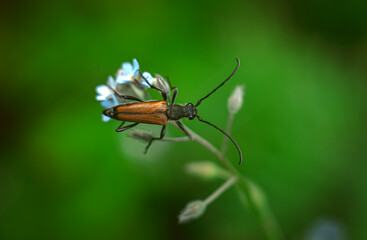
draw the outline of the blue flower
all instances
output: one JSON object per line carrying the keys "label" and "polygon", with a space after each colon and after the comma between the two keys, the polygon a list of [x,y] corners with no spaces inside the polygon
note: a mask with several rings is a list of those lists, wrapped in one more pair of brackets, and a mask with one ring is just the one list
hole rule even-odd
{"label": "blue flower", "polygon": [[[132,64],[128,62],[123,62],[121,69],[119,69],[116,75],[116,82],[111,75],[108,79],[107,84],[97,86],[95,91],[99,94],[96,96],[96,100],[101,102],[102,107],[109,108],[121,104],[122,99],[118,99],[115,93],[123,94],[124,91],[127,90],[122,84],[132,82],[135,80],[140,84],[148,88],[151,86],[148,84],[153,84],[155,78],[153,78],[149,72],[145,72],[141,75],[139,63],[134,58]],[[132,90],[135,93],[131,94],[136,96],[135,91],[141,91],[141,90],[145,91],[145,89],[137,88],[134,86]],[[105,122],[110,120],[110,118],[106,116],[102,115],[102,120]],[[116,91],[118,87],[119,91]],[[145,77],[146,81],[143,79]]]}
{"label": "blue flower", "polygon": [[[119,105],[119,102],[115,96],[113,90],[116,90],[117,83],[114,80],[111,76],[108,79],[107,85],[100,85],[96,87],[96,92],[99,94],[95,97],[97,101],[101,101],[101,105],[106,108],[109,108],[114,106]],[[102,115],[102,121],[106,122],[110,120],[110,118],[104,115]]]}
{"label": "blue flower", "polygon": [[125,83],[130,82],[136,78],[138,76],[139,72],[139,64],[137,60],[135,59],[133,59],[133,64],[129,63],[130,62],[125,62],[122,64],[122,68],[120,69],[119,70],[116,77],[116,82],[117,84],[121,84]]}
{"label": "blue flower", "polygon": [[[116,78],[116,83],[118,84],[122,84],[126,83],[131,82],[135,79],[137,79],[144,86],[148,88],[151,86],[139,76],[140,71],[140,67],[138,61],[135,59],[133,59],[133,64],[129,63],[130,62],[125,62],[122,64],[122,68],[118,70]],[[150,73],[146,72],[145,71],[142,75],[146,78],[149,83],[152,84],[153,82],[153,78]]]}
{"label": "blue flower", "polygon": [[142,81],[142,85],[143,85],[149,88],[151,84],[152,86],[153,82],[154,79],[149,72],[145,72],[141,75],[150,83],[148,84],[143,78]]}

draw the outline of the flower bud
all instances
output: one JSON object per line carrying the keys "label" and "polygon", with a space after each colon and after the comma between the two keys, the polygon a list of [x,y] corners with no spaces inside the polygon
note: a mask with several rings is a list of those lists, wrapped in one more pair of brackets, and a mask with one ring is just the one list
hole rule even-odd
{"label": "flower bud", "polygon": [[218,177],[222,177],[227,178],[229,175],[227,171],[219,167],[215,164],[209,161],[203,161],[201,162],[196,162],[188,163],[186,166],[186,170],[189,174],[207,179],[212,179]]}
{"label": "flower bud", "polygon": [[203,201],[199,200],[194,201],[190,202],[180,214],[178,217],[179,219],[179,223],[184,223],[189,221],[195,219],[199,218],[205,211],[206,207],[206,205]]}
{"label": "flower bud", "polygon": [[170,95],[171,87],[168,81],[166,81],[163,77],[158,74],[156,74],[155,77],[152,82],[152,85],[159,88],[164,91],[169,99],[170,99]]}
{"label": "flower bud", "polygon": [[140,140],[147,142],[148,142],[153,138],[155,137],[149,132],[140,130],[134,130],[136,131],[131,131],[129,135],[129,137]]}
{"label": "flower bud", "polygon": [[243,103],[244,87],[244,85],[238,85],[234,90],[228,100],[228,109],[231,114],[236,114],[239,110],[241,107]]}

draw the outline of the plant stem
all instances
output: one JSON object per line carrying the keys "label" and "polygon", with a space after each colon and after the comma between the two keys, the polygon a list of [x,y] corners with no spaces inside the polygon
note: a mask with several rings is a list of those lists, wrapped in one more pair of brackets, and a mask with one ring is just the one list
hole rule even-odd
{"label": "plant stem", "polygon": [[185,142],[190,141],[192,140],[188,137],[180,137],[176,138],[164,138],[159,141],[168,142]]}
{"label": "plant stem", "polygon": [[237,181],[237,177],[236,176],[232,176],[213,193],[204,200],[204,202],[207,206],[208,205],[212,202],[226,190],[230,187]]}
{"label": "plant stem", "polygon": [[[237,174],[237,172],[235,168],[228,162],[224,156],[222,156],[221,152],[205,139],[200,136],[187,127],[185,126],[184,125],[185,130],[189,133],[190,136],[192,141],[196,141],[197,142],[201,145],[207,149],[214,155],[218,158],[222,165],[233,174]],[[175,122],[170,123],[177,128],[181,130]]]}
{"label": "plant stem", "polygon": [[[216,156],[223,166],[225,168],[235,177],[237,178],[236,184],[239,187],[246,197],[250,206],[256,213],[263,228],[266,235],[267,239],[272,240],[279,240],[283,239],[282,233],[276,220],[272,213],[264,193],[253,183],[246,179],[242,177],[239,173],[221,152],[205,139],[200,136],[184,125],[185,129],[189,134],[192,140],[197,142],[204,147],[209,150],[212,154]],[[172,125],[181,130],[175,122],[171,122]],[[254,196],[254,192],[260,195],[261,201],[259,201],[259,196]]]}
{"label": "plant stem", "polygon": [[[234,117],[234,114],[232,113],[230,113],[228,119],[226,129],[226,133],[230,134],[231,129]],[[226,154],[228,139],[229,138],[225,137],[224,136],[221,150],[222,155],[225,156]]]}

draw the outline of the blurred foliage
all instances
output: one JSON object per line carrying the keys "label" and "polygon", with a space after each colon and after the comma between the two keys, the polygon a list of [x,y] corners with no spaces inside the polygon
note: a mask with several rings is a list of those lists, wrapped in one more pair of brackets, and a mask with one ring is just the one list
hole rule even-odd
{"label": "blurred foliage", "polygon": [[[304,238],[317,220],[326,218],[339,222],[349,239],[366,239],[367,209],[365,126],[366,108],[367,14],[367,1],[279,1],[153,1],[37,1],[10,1],[2,3],[1,12],[0,64],[2,125],[0,175],[0,239],[193,239],[263,239],[264,235],[252,212],[243,208],[234,187],[214,203],[201,219],[186,225],[177,225],[177,215],[187,202],[209,195],[222,181],[202,182],[185,174],[184,163],[215,158],[195,143],[154,143],[147,156],[142,154],[145,145],[127,137],[127,133],[116,134],[117,122],[102,123],[101,117],[102,108],[95,99],[95,86],[104,83],[109,75],[114,75],[122,62],[137,58],[142,70],[169,76],[173,85],[179,87],[178,103],[195,102],[215,87],[230,74],[235,65],[235,56],[241,60],[241,67],[232,80],[200,106],[199,111],[202,117],[224,129],[228,114],[226,109],[227,99],[236,84],[246,84],[244,106],[235,119],[232,134],[244,151],[245,161],[239,169],[246,176],[258,183],[265,191],[287,239]],[[184,120],[187,125],[219,147],[223,137],[217,131],[196,121]],[[237,161],[237,151],[229,144],[229,158]],[[182,136],[176,129],[168,127],[168,136]],[[145,126],[142,128],[158,134],[158,127]]]}

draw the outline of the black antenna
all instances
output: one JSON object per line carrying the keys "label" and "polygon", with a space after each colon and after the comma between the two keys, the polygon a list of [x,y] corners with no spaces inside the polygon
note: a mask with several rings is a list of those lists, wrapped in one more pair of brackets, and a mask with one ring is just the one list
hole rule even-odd
{"label": "black antenna", "polygon": [[116,90],[111,86],[107,83],[106,84],[110,89],[111,90],[112,90],[115,96],[116,97],[120,99],[121,99],[121,95],[116,91],[118,90]]}
{"label": "black antenna", "polygon": [[[158,90],[160,92],[164,99],[165,100],[167,99],[167,95],[166,92],[165,92],[161,89],[158,87],[156,87],[150,84],[148,80],[144,77],[140,70],[140,68],[138,71],[141,77],[149,86],[151,88]],[[134,80],[136,80],[135,78]]]}
{"label": "black antenna", "polygon": [[236,58],[237,61],[237,65],[235,69],[226,80],[224,80],[221,84],[208,94],[197,102],[195,106],[195,107],[199,106],[202,101],[208,97],[213,93],[227,82],[234,74],[237,70],[240,64],[240,62],[238,58]]}
{"label": "black antenna", "polygon": [[231,136],[226,133],[226,132],[214,125],[209,122],[208,122],[204,120],[200,117],[196,115],[196,116],[199,120],[200,121],[208,124],[209,125],[213,126],[215,128],[220,131],[230,139],[236,147],[239,153],[240,157],[239,166],[242,162],[242,153],[237,143],[233,140]]}
{"label": "black antenna", "polygon": [[[143,75],[140,70],[139,68],[138,70],[137,70],[139,74],[142,78],[149,86],[151,89],[152,86],[149,82]],[[136,81],[138,80],[134,78],[135,82]]]}

